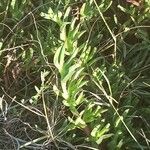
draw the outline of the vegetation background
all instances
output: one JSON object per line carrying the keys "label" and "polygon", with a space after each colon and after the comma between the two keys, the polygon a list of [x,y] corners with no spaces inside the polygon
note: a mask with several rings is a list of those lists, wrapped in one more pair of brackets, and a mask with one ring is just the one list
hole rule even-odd
{"label": "vegetation background", "polygon": [[0,150],[16,150],[20,149],[25,150],[54,150],[58,149],[63,150],[85,150],[89,149],[94,150],[146,150],[150,149],[150,66],[150,0],[51,0],[1,0],[0,3]]}

